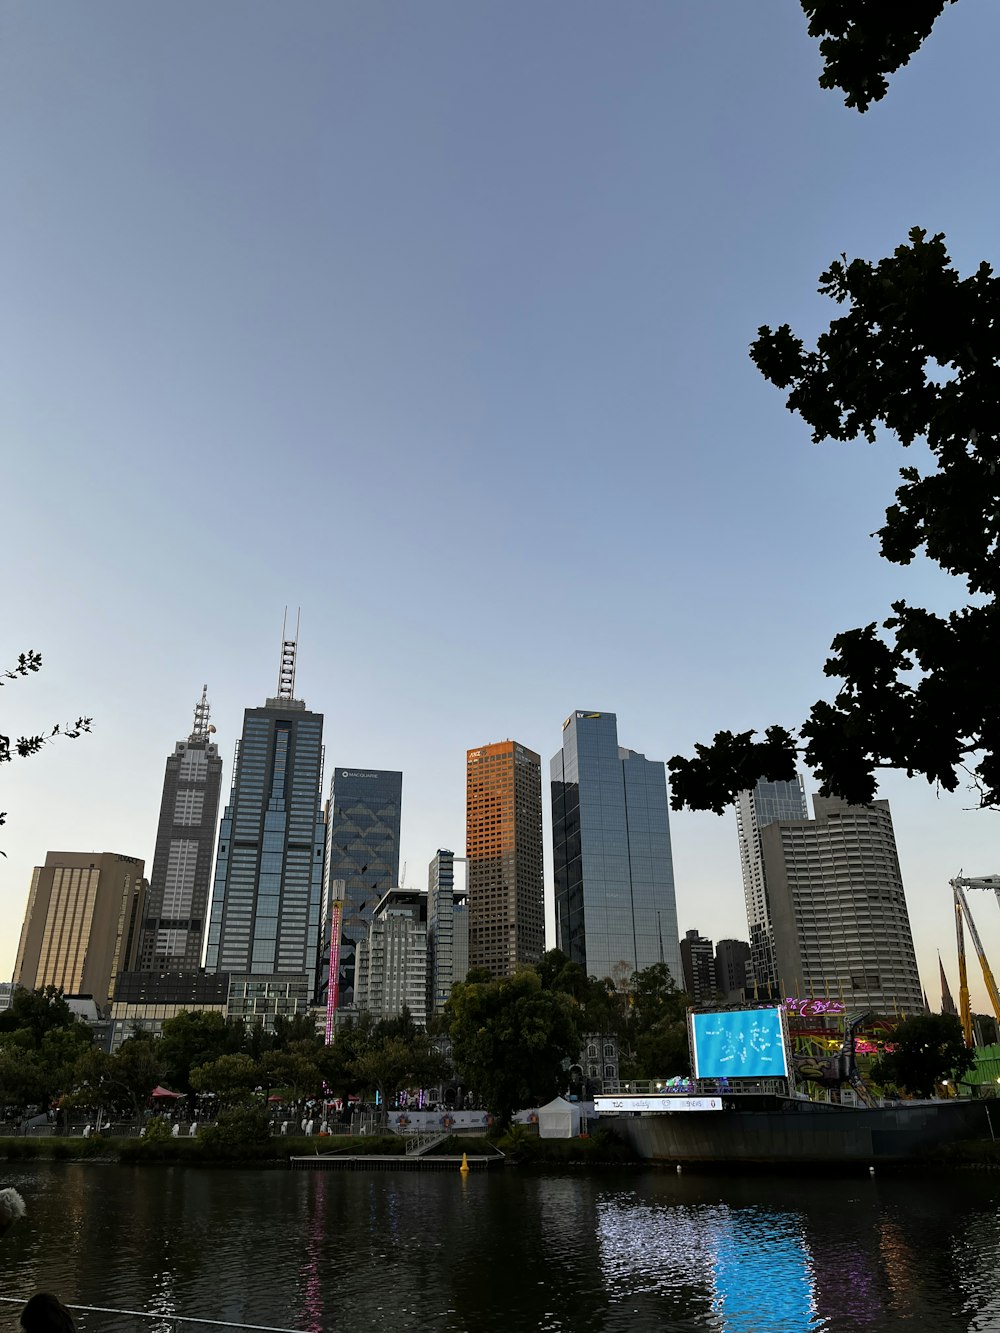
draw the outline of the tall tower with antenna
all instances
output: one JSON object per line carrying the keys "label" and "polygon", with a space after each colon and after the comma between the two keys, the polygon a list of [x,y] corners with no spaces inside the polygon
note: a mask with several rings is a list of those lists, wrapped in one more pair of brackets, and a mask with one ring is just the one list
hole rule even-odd
{"label": "tall tower with antenna", "polygon": [[173,753],[167,758],[150,885],[139,950],[138,970],[160,973],[195,970],[201,965],[223,766],[211,723],[206,684],[194,709],[194,721],[187,739],[176,743]]}
{"label": "tall tower with antenna", "polygon": [[[292,638],[285,613],[276,693],[260,707],[247,709],[236,753],[231,794],[221,820],[206,957],[208,970],[232,973],[230,1012],[250,1018],[273,1018],[271,1001],[304,1009],[315,995],[323,872],[324,831],[321,792],[323,767],[322,714],[311,712],[295,694],[299,620]],[[253,1008],[240,1009],[242,1001]]]}

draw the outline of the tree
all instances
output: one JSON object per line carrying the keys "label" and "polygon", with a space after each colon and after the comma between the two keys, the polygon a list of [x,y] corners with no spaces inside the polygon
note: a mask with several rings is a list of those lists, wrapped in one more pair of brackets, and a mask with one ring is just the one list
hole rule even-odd
{"label": "tree", "polygon": [[[77,739],[82,733],[91,731],[92,718],[81,716],[72,724],[56,724],[43,733],[19,736],[13,743],[8,735],[0,734],[0,763],[11,762],[14,757],[26,758],[35,754],[54,738],[60,735],[70,739]],[[40,670],[42,663],[41,654],[30,650],[19,655],[17,662],[13,668],[0,672],[0,687]],[[0,811],[0,826],[6,822],[6,811]]]}
{"label": "tree", "polygon": [[404,1036],[384,1036],[356,1058],[353,1070],[357,1087],[364,1092],[377,1090],[382,1103],[387,1104],[400,1089],[425,1087],[440,1080],[446,1072],[441,1056],[422,1034],[416,1033],[409,1041]]}
{"label": "tree", "polygon": [[33,991],[16,989],[10,1007],[0,1017],[0,1099],[21,1106],[32,1104],[46,1106],[73,1086],[75,1067],[81,1053],[90,1047],[93,1038],[90,1028],[72,1013],[60,990],[51,986]]}
{"label": "tree", "polygon": [[803,10],[809,20],[809,35],[820,38],[819,49],[824,61],[824,69],[819,81],[823,88],[839,88],[847,94],[846,105],[863,113],[873,101],[881,100],[888,90],[887,76],[906,64],[917,51],[950,0],[801,0]]}
{"label": "tree", "polygon": [[510,977],[483,983],[456,983],[447,1006],[454,1060],[463,1082],[477,1091],[502,1127],[517,1109],[550,1101],[565,1082],[564,1066],[578,1055],[580,1046],[579,1007],[568,994],[545,990],[536,971],[526,968]]}
{"label": "tree", "polygon": [[622,1041],[621,1072],[627,1078],[658,1078],[689,1074],[690,1068],[686,1015],[688,996],[678,989],[666,965],[657,963],[632,974],[626,996],[626,1016]]}
{"label": "tree", "polygon": [[29,1105],[48,1106],[50,1083],[42,1061],[37,1052],[20,1047],[13,1039],[0,1043],[0,1105],[24,1108]]}
{"label": "tree", "polygon": [[241,1025],[228,1023],[220,1012],[182,1011],[174,1017],[164,1021],[160,1043],[160,1052],[166,1080],[174,1090],[188,1093],[192,1091],[190,1075],[193,1068],[213,1061],[223,1054],[235,1054],[241,1049],[245,1033]]}
{"label": "tree", "polygon": [[14,990],[10,1006],[0,1016],[0,1034],[27,1031],[30,1035],[32,1045],[38,1047],[49,1030],[64,1028],[71,1028],[79,1024],[78,1018],[73,1014],[61,990],[53,985],[32,990],[19,987]]}
{"label": "tree", "polygon": [[318,1048],[313,1040],[298,1040],[290,1050],[266,1052],[257,1063],[257,1083],[268,1096],[272,1088],[280,1088],[289,1094],[289,1100],[295,1103],[321,1094],[323,1089],[323,1077],[318,1060]]}
{"label": "tree", "polygon": [[196,1092],[211,1092],[218,1096],[222,1104],[235,1105],[249,1101],[253,1090],[258,1086],[259,1080],[258,1064],[249,1054],[223,1054],[213,1061],[197,1066],[190,1071],[190,1084]]}
{"label": "tree", "polygon": [[875,1083],[893,1085],[916,1097],[932,1096],[935,1086],[948,1079],[960,1080],[975,1064],[975,1054],[965,1043],[961,1024],[957,1016],[946,1014],[918,1014],[899,1023],[890,1035],[885,1049],[872,1064],[871,1075]]}
{"label": "tree", "polygon": [[877,263],[841,257],[820,278],[820,292],[849,308],[808,351],[787,325],[761,329],[750,353],[767,380],[789,392],[787,406],[811,425],[813,441],[875,439],[880,428],[893,432],[905,447],[923,438],[936,464],[926,472],[906,466],[879,536],[883,559],[906,566],[920,553],[965,583],[970,600],[944,617],[896,600],[889,618],[836,636],[824,672],[842,682],[833,702],[818,701],[796,733],[773,725],[758,742],[754,732],[719,732],[710,746],[697,745],[695,758],[671,758],[672,806],[722,811],[760,778],[791,780],[799,754],[818,774],[821,793],[865,805],[875,797],[878,769],[901,769],[953,792],[964,777],[972,781],[982,807],[1000,808],[1000,711],[994,703],[994,667],[1000,648],[1000,425],[1000,282],[986,263],[963,280],[952,266],[942,237],[913,229],[907,243]]}

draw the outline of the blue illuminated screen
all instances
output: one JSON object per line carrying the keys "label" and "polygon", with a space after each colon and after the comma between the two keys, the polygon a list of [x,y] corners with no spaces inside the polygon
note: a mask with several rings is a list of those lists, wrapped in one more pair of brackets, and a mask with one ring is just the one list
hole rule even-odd
{"label": "blue illuminated screen", "polygon": [[787,1065],[779,1009],[764,1008],[751,1010],[692,1014],[694,1068],[696,1078],[751,1078],[787,1076]]}

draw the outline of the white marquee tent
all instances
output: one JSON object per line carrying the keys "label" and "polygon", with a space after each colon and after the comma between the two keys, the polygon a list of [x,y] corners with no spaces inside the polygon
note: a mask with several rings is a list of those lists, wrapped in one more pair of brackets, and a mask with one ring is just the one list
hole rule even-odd
{"label": "white marquee tent", "polygon": [[539,1138],[571,1138],[579,1134],[581,1125],[581,1112],[579,1106],[557,1096],[551,1103],[537,1109]]}

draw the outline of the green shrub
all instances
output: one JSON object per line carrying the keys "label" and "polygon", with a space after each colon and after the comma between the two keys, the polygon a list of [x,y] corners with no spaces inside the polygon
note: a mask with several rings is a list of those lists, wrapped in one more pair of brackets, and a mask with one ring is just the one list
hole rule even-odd
{"label": "green shrub", "polygon": [[269,1120],[265,1111],[248,1107],[225,1111],[220,1114],[216,1123],[208,1126],[199,1133],[197,1141],[202,1156],[209,1158],[234,1159],[256,1159],[273,1157],[278,1155],[271,1137]]}

